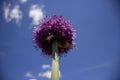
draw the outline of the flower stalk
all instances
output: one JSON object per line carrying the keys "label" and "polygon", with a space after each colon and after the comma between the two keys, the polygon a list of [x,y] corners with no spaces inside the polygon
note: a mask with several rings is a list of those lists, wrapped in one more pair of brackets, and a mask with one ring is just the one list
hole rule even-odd
{"label": "flower stalk", "polygon": [[52,45],[52,67],[51,80],[59,80],[59,60],[58,51],[57,40],[53,40]]}

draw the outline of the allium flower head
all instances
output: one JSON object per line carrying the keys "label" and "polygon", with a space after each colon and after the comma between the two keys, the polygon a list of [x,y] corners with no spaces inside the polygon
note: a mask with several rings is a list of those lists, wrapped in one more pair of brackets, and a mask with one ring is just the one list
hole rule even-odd
{"label": "allium flower head", "polygon": [[51,56],[52,54],[52,41],[55,40],[57,41],[58,51],[59,53],[58,54],[59,56],[63,55],[63,54],[68,52],[69,50],[73,48],[74,44],[74,42],[73,42],[75,38],[75,31],[67,19],[63,18],[62,16],[58,16],[54,15],[55,16],[49,17],[44,18],[42,22],[36,27],[35,26],[33,37],[33,41],[37,44],[35,45],[39,48],[41,48],[42,52],[46,55],[47,55]]}

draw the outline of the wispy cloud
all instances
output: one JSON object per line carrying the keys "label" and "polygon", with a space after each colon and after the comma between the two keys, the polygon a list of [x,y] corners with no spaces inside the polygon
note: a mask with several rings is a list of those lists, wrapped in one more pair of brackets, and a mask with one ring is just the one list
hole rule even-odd
{"label": "wispy cloud", "polygon": [[33,74],[31,72],[27,72],[24,76],[27,78],[34,78]]}
{"label": "wispy cloud", "polygon": [[84,72],[97,69],[104,68],[110,66],[110,64],[99,64],[101,65],[97,65],[85,68],[81,70],[80,71],[80,72]]}
{"label": "wispy cloud", "polygon": [[[51,77],[51,66],[48,64],[44,64],[41,66],[44,71],[38,73],[36,77],[30,72],[28,72],[24,75],[27,79],[28,77],[28,80],[38,80],[38,78],[43,78],[50,79]],[[59,70],[59,75],[61,79],[61,72]]]}
{"label": "wispy cloud", "polygon": [[86,67],[86,68],[81,69],[77,69],[73,71],[69,72],[71,73],[66,73],[64,77],[63,75],[64,79],[65,77],[69,77],[73,75],[79,75],[81,72],[81,74],[87,72],[96,70],[101,69],[107,68],[111,66],[113,64],[104,63],[102,64],[100,64]]}
{"label": "wispy cloud", "polygon": [[[24,14],[22,10],[21,11],[21,6],[17,4],[15,5],[10,4],[12,3],[8,3],[4,2],[3,11],[5,20],[7,21],[5,22],[9,22],[14,21],[18,24],[20,24],[22,19],[24,15],[22,14]],[[43,8],[46,6],[42,5],[35,4],[28,7],[30,8],[28,11],[28,19],[32,18],[30,19],[32,19],[32,23],[30,24],[34,25],[38,25],[40,21],[44,18],[45,14],[44,15]],[[27,2],[29,0],[20,0],[21,5],[22,4]]]}
{"label": "wispy cloud", "polygon": [[21,19],[22,19],[22,11],[20,10],[20,6],[19,5],[15,5],[12,9],[11,6],[11,4],[6,4],[6,2],[3,9],[4,11],[4,17],[6,21],[7,22],[11,22],[9,21],[15,20],[16,23],[19,24]]}
{"label": "wispy cloud", "polygon": [[[41,77],[50,79],[51,77],[51,70],[48,70],[44,72],[40,72],[38,75],[38,77]],[[59,70],[59,75],[61,79],[61,72]]]}
{"label": "wispy cloud", "polygon": [[43,64],[42,67],[42,69],[51,69],[51,66],[48,64]]}
{"label": "wispy cloud", "polygon": [[38,74],[38,77],[42,77],[50,79],[51,77],[51,71],[47,70],[49,71],[41,72]]}
{"label": "wispy cloud", "polygon": [[37,78],[35,78],[35,76],[30,72],[28,72],[24,75],[26,79],[27,78],[29,80],[37,80]]}
{"label": "wispy cloud", "polygon": [[13,9],[11,10],[10,14],[10,18],[11,20],[14,19],[16,20],[16,23],[19,23],[22,18],[22,11],[20,11],[20,6],[19,5],[15,5]]}
{"label": "wispy cloud", "polygon": [[[42,69],[46,70],[46,71],[38,73],[38,77],[41,77],[49,79],[51,78],[51,65],[47,64],[44,64],[40,67],[42,67]],[[59,75],[61,78],[61,72],[59,70]]]}
{"label": "wispy cloud", "polygon": [[[51,70],[51,65],[47,64],[44,64],[40,67],[42,67],[42,69],[47,71],[38,73],[38,77],[41,77],[49,79],[51,78],[51,72],[50,68]],[[45,69],[50,69],[48,70]]]}
{"label": "wispy cloud", "polygon": [[4,9],[4,17],[7,22],[9,22],[9,16],[10,8],[11,4],[6,4],[5,2],[4,6],[3,11]]}
{"label": "wispy cloud", "polygon": [[20,0],[20,1],[22,4],[27,2],[27,0]]}
{"label": "wispy cloud", "polygon": [[38,80],[34,78],[32,79],[28,79],[31,80]]}
{"label": "wispy cloud", "polygon": [[29,18],[32,18],[32,24],[34,25],[38,25],[40,20],[43,19],[44,15],[42,8],[43,8],[41,5],[41,7],[36,4],[35,4],[31,6],[29,12]]}

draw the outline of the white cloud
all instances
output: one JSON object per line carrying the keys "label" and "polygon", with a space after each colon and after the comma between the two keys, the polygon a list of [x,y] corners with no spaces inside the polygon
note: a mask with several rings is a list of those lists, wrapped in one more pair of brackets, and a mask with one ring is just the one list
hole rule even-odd
{"label": "white cloud", "polygon": [[44,77],[50,79],[51,77],[51,71],[46,71],[42,73],[39,73],[38,76],[40,77]]}
{"label": "white cloud", "polygon": [[22,11],[20,10],[20,6],[19,5],[15,5],[11,10],[11,4],[5,4],[3,10],[4,8],[4,17],[6,21],[6,22],[10,22],[11,20],[15,20],[17,22],[15,23],[20,23],[20,21],[22,18]]}
{"label": "white cloud", "polygon": [[[24,76],[29,80],[38,80],[38,78],[44,78],[51,79],[51,66],[48,64],[44,64],[40,67],[42,67],[42,69],[48,69],[50,70],[46,70],[42,72],[37,73],[37,76],[34,76],[31,72],[27,72]],[[61,79],[61,72],[59,70],[59,75]]]}
{"label": "white cloud", "polygon": [[33,25],[38,25],[40,20],[43,19],[44,15],[43,11],[42,10],[43,7],[41,7],[35,4],[36,5],[32,5],[30,8],[29,13],[29,17],[32,18],[33,21],[32,22]]}
{"label": "white cloud", "polygon": [[[51,77],[51,71],[49,69],[48,71],[42,72],[41,71],[38,75],[38,77],[48,78],[49,80]],[[61,78],[61,73],[59,72],[60,75],[59,75]]]}
{"label": "white cloud", "polygon": [[28,80],[38,80],[34,78],[30,79]]}
{"label": "white cloud", "polygon": [[22,4],[27,2],[27,0],[20,0],[20,1]]}
{"label": "white cloud", "polygon": [[52,67],[48,64],[43,64],[42,67],[42,69],[50,69]]}
{"label": "white cloud", "polygon": [[16,23],[19,23],[22,18],[22,11],[20,11],[20,9],[19,5],[15,5],[13,9],[11,10],[10,15],[11,20],[14,19],[16,20]]}
{"label": "white cloud", "polygon": [[24,76],[28,78],[34,78],[33,74],[31,72],[27,72]]}
{"label": "white cloud", "polygon": [[[14,20],[17,24],[19,24],[23,17],[23,13],[20,9],[20,6],[18,5],[14,5],[16,6],[12,5],[14,6],[10,5],[12,4],[4,3],[3,12],[4,10],[4,17],[6,21],[6,22],[10,22]],[[38,6],[40,5],[35,4],[33,5],[31,5],[29,12],[28,10],[29,15],[28,13],[30,19],[31,17],[32,20],[32,25],[38,25],[40,21],[44,18],[44,14],[42,9],[44,8],[44,5]],[[29,0],[20,0],[22,4],[23,3],[25,3]]]}
{"label": "white cloud", "polygon": [[[51,70],[49,70],[42,72],[38,73],[38,77],[41,77],[50,79],[51,77]],[[51,66],[48,64],[44,64],[40,67],[42,67],[42,69],[51,69]],[[59,74],[60,78],[61,76],[60,70],[59,72],[60,76]]]}
{"label": "white cloud", "polygon": [[7,22],[9,22],[9,16],[10,8],[9,8],[11,4],[6,5],[5,3],[3,10],[4,10],[4,17]]}

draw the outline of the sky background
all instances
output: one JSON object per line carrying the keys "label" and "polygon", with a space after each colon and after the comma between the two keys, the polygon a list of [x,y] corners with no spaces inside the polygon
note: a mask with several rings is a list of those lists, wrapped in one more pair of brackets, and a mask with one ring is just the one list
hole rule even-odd
{"label": "sky background", "polygon": [[50,80],[51,68],[51,58],[47,57],[48,56],[41,55],[41,51],[34,48],[34,44],[32,40],[33,31],[33,27],[37,26],[42,19],[46,16],[51,16],[55,14],[57,15],[61,15],[66,18],[69,19],[76,31],[76,40],[75,38],[76,47],[68,53],[69,54],[61,58],[60,59],[60,80],[120,80],[120,58],[120,4],[120,0],[0,0],[0,80]]}

